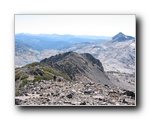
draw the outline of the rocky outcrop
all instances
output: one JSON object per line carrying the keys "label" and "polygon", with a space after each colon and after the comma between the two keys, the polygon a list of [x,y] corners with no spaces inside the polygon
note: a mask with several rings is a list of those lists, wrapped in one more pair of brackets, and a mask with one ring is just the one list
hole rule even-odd
{"label": "rocky outcrop", "polygon": [[104,72],[104,69],[101,62],[97,59],[94,58],[91,54],[87,53],[80,54],[82,55],[82,56],[94,65],[95,64],[100,67],[100,70]]}
{"label": "rocky outcrop", "polygon": [[85,83],[77,81],[72,82],[66,81],[57,81],[51,80],[47,81],[45,80],[41,80],[33,83],[31,82],[25,85],[24,88],[20,88],[19,91],[23,93],[22,94],[21,96],[16,96],[15,99],[15,104],[18,105],[44,105],[55,106],[55,105],[59,106],[74,105],[80,106],[81,105],[88,105],[86,106],[95,105],[99,105],[114,106],[118,105],[125,106],[129,105],[132,106],[136,105],[135,100],[135,98],[133,98],[130,96],[126,95],[122,89],[114,88],[109,87],[108,85],[106,86],[100,84],[92,83]]}

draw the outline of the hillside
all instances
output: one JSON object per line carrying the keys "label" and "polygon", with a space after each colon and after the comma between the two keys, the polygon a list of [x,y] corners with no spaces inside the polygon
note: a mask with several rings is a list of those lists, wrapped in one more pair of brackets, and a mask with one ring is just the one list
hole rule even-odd
{"label": "hillside", "polygon": [[59,53],[59,51],[57,50],[46,50],[38,51],[32,48],[32,47],[25,43],[20,41],[21,42],[15,42],[15,67],[21,67],[34,62],[38,62],[43,59],[46,58],[50,57],[51,56]]}
{"label": "hillside", "polygon": [[108,80],[107,76],[105,76],[104,72],[103,67],[100,61],[96,59],[91,55],[87,53],[81,54],[80,54],[73,52],[68,52],[66,53],[59,54],[55,56],[53,56],[51,57],[47,59],[47,58],[41,61],[40,63],[52,64],[51,65],[52,67],[61,71],[65,73],[73,80],[79,80],[85,82],[92,82],[106,84],[112,85],[110,81]]}
{"label": "hillside", "polygon": [[97,83],[106,84],[111,86],[113,85],[108,79],[104,72],[103,67],[100,61],[96,59],[91,55],[86,53],[82,54],[80,54],[73,52],[68,52],[66,53],[58,54],[49,58],[44,59],[38,63],[39,62],[37,62],[30,64],[27,65],[21,68],[16,68],[16,81],[20,81],[27,77],[27,80],[36,80],[45,77],[50,76],[48,77],[53,78],[53,76],[57,76],[67,78],[67,80],[74,81],[81,81],[87,83],[92,82]]}

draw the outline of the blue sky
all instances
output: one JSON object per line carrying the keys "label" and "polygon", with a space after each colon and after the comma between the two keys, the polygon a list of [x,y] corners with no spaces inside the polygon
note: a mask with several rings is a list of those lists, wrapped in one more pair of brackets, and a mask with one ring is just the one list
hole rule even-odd
{"label": "blue sky", "polygon": [[15,33],[22,33],[41,34],[63,34],[82,35],[87,35],[106,36],[113,36],[117,34],[118,32],[122,32],[127,35],[130,35],[135,37],[135,15],[15,15]]}

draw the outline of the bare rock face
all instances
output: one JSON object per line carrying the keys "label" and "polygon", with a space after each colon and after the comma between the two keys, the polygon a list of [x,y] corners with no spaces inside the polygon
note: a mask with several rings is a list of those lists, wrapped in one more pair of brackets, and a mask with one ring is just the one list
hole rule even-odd
{"label": "bare rock face", "polygon": [[94,58],[91,54],[87,53],[84,53],[80,55],[82,55],[82,56],[94,65],[97,64],[95,65],[99,66],[99,69],[104,72],[104,69],[101,62],[97,59]]}

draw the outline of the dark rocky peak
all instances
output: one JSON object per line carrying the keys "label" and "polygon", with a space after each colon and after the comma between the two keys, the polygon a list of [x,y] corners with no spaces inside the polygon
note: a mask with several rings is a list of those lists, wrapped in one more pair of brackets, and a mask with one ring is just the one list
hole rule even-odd
{"label": "dark rocky peak", "polygon": [[87,64],[90,63],[94,65],[95,64],[100,67],[102,67],[102,71],[104,71],[102,65],[102,64],[98,59],[94,58],[91,54],[87,53],[78,54],[78,53],[70,51],[70,52],[63,53],[55,55],[56,56],[52,56],[49,58],[47,58],[41,61],[41,63],[55,63],[66,62],[70,63],[74,61],[74,64],[78,64],[83,62],[84,60],[86,64],[87,62]]}
{"label": "dark rocky peak", "polygon": [[130,36],[128,36],[124,34],[121,32],[120,32],[112,38],[112,42],[123,42],[123,41],[135,39],[134,37]]}
{"label": "dark rocky peak", "polygon": [[102,64],[99,60],[94,58],[91,54],[87,53],[80,54],[75,52],[69,52],[65,53],[59,54],[43,60],[39,63],[45,64],[47,66],[51,65],[50,66],[59,71],[62,73],[64,73],[68,76],[73,80],[78,80],[84,82],[93,82],[98,83],[111,85],[110,81],[109,81],[107,76],[105,75],[104,70]]}

